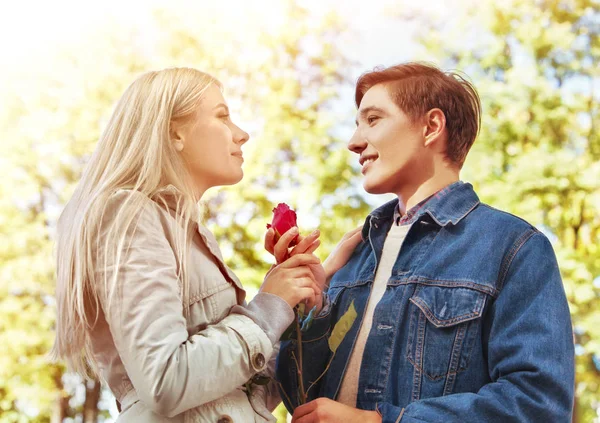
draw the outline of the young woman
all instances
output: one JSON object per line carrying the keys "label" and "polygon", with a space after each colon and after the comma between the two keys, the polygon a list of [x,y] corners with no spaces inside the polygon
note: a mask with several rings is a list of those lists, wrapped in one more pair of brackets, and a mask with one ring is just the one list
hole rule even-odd
{"label": "young woman", "polygon": [[[270,269],[256,298],[246,305],[243,286],[225,264],[213,235],[198,220],[197,204],[208,187],[238,183],[242,178],[242,147],[250,137],[232,122],[219,82],[211,76],[193,69],[169,69],[145,74],[135,81],[121,97],[75,192],[59,220],[57,247],[57,292],[58,312],[53,357],[65,360],[74,371],[103,379],[116,397],[122,410],[118,422],[258,422],[275,420],[270,412],[280,401],[274,383],[243,388],[258,373],[272,374],[279,338],[294,317],[292,308],[302,300],[312,306],[319,297],[325,279],[334,269],[324,272],[317,257],[311,253],[318,247],[318,231],[302,239],[289,259]],[[285,250],[298,229],[286,233],[277,245]]]}

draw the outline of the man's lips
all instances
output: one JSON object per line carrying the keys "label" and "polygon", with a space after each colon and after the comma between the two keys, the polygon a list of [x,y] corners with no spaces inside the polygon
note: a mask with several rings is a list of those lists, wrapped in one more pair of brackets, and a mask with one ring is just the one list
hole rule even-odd
{"label": "man's lips", "polygon": [[377,160],[378,156],[374,155],[367,155],[359,157],[359,161],[360,165],[363,166],[365,165],[365,162],[373,161]]}
{"label": "man's lips", "polygon": [[366,172],[372,165],[376,160],[376,159],[374,160],[369,160],[365,161],[362,167],[361,172],[364,175]]}

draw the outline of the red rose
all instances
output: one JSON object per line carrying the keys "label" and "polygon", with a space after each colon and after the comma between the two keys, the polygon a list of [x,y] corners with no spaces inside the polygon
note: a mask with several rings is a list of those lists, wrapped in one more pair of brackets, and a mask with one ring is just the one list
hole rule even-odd
{"label": "red rose", "polygon": [[[273,227],[275,231],[275,242],[277,242],[281,236],[286,232],[293,227],[297,226],[297,219],[296,212],[292,209],[285,203],[279,203],[276,208],[273,209],[273,219],[271,224],[267,224],[267,228]],[[289,245],[292,246],[296,244],[298,236],[296,236]]]}

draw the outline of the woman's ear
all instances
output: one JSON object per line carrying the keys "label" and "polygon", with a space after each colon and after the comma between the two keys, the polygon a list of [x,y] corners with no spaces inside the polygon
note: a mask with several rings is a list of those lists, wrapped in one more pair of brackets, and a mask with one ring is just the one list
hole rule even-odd
{"label": "woman's ear", "polygon": [[446,119],[444,114],[442,110],[438,108],[434,108],[427,112],[425,119],[424,137],[425,139],[425,147],[433,146],[434,144],[439,143],[439,140],[443,138],[446,133]]}
{"label": "woman's ear", "polygon": [[176,151],[181,152],[184,147],[184,140],[183,127],[180,123],[172,121],[170,125],[169,132],[170,139]]}

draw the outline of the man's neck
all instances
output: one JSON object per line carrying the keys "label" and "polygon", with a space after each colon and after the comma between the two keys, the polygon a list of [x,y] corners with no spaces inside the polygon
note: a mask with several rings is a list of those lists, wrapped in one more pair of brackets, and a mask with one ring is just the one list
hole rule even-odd
{"label": "man's neck", "polygon": [[450,171],[439,174],[417,185],[404,187],[402,189],[397,195],[399,200],[399,208],[401,213],[404,214],[413,207],[450,184],[459,181],[459,171]]}

